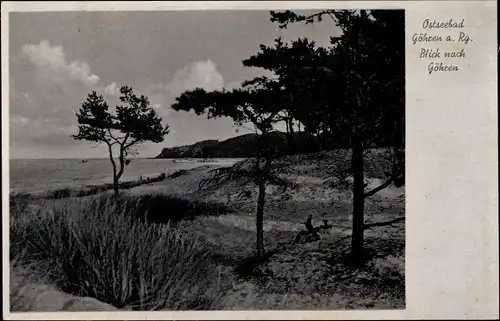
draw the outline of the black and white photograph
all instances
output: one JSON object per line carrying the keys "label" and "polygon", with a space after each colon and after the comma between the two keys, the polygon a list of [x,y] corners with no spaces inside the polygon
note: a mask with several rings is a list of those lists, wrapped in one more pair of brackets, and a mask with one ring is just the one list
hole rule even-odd
{"label": "black and white photograph", "polygon": [[9,12],[8,104],[9,198],[9,303],[11,312],[108,311],[285,310],[400,310],[406,308],[405,103],[405,9],[348,8],[344,9],[209,10],[71,11]]}

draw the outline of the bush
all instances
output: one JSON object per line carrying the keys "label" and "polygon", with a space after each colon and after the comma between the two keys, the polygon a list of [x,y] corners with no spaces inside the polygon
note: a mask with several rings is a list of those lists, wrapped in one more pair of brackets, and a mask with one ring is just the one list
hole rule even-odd
{"label": "bush", "polygon": [[187,174],[189,172],[186,170],[179,170],[177,171],[176,171],[169,175],[168,178],[172,179],[180,177]]}
{"label": "bush", "polygon": [[93,297],[116,307],[138,310],[181,309],[210,309],[215,307],[219,295],[225,288],[224,278],[211,256],[212,249],[209,245],[179,233],[168,225],[159,225],[140,221],[128,213],[135,210],[128,202],[115,202],[111,197],[94,197],[83,200],[68,199],[58,207],[48,202],[35,212],[15,213],[16,207],[11,208],[11,223],[10,230],[11,246],[10,251],[11,257],[18,257],[22,252],[24,264],[29,264],[47,272],[47,278],[53,285],[66,292],[76,295]]}
{"label": "bush", "polygon": [[180,198],[162,194],[148,194],[150,195],[130,196],[121,197],[118,201],[132,209],[129,212],[139,219],[157,223],[177,222],[182,220],[193,219],[197,216],[204,215],[216,215],[228,213],[232,210],[218,203],[204,202]]}

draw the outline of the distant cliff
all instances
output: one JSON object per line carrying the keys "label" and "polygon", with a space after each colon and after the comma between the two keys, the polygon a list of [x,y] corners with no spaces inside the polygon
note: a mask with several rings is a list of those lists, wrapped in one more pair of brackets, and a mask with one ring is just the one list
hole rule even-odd
{"label": "distant cliff", "polygon": [[[156,158],[244,158],[255,157],[259,146],[259,138],[257,134],[245,134],[221,141],[215,140],[207,140],[198,142],[194,144],[176,147],[164,148]],[[317,152],[323,150],[327,150],[350,147],[348,136],[312,136],[305,132],[301,132],[295,133],[292,141],[290,141],[286,133],[275,131],[270,136],[267,143],[280,155]],[[382,148],[392,146],[389,144],[384,144],[380,139],[378,142],[374,141],[372,147]]]}
{"label": "distant cliff", "polygon": [[192,145],[188,145],[176,147],[168,148],[163,148],[160,154],[155,158],[191,158],[204,157],[203,152],[206,148],[217,145],[220,142],[217,140],[208,140],[204,141],[198,142]]}
{"label": "distant cliff", "polygon": [[[155,158],[240,158],[255,157],[258,146],[258,135],[254,134],[246,134],[227,139],[223,141],[213,140],[202,141],[195,144],[169,148],[164,148],[160,154]],[[273,132],[269,139],[271,145],[277,149],[279,153],[285,153],[290,150],[290,146],[288,145],[285,133],[279,132]],[[308,139],[304,133],[295,136],[295,145],[294,151],[304,151],[314,145],[306,142]]]}

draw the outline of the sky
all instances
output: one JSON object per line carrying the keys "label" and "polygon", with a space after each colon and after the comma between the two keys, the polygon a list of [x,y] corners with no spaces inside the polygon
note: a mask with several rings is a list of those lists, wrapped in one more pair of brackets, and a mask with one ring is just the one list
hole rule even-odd
{"label": "sky", "polygon": [[305,36],[322,46],[328,46],[330,37],[338,35],[339,31],[331,20],[309,25],[293,25],[283,31],[269,20],[269,11],[244,11],[110,12],[40,12],[10,13],[9,55],[10,63],[9,88],[10,158],[99,158],[107,156],[105,146],[94,146],[84,141],[75,141],[70,136],[77,133],[77,123],[75,115],[88,94],[94,90],[103,95],[111,106],[118,104],[119,86],[130,85],[138,95],[145,94],[171,131],[160,144],[144,143],[137,148],[138,157],[153,157],[159,154],[162,148],[189,144],[208,139],[225,139],[242,134],[244,130],[236,131],[231,119],[210,119],[190,113],[173,111],[170,106],[183,91],[199,87],[209,90],[238,88],[241,82],[266,73],[263,69],[242,66],[242,60],[258,52],[260,44],[272,45],[275,38],[281,37],[287,42]]}

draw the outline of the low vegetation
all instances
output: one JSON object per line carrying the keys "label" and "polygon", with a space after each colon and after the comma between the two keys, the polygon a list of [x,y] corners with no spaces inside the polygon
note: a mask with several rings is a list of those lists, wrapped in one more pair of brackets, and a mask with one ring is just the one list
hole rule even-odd
{"label": "low vegetation", "polygon": [[[119,308],[139,310],[184,309],[211,309],[216,307],[218,297],[224,290],[227,285],[227,280],[211,255],[214,251],[210,245],[176,231],[168,224],[154,224],[136,219],[131,213],[141,211],[139,203],[136,208],[133,201],[116,202],[111,196],[89,198],[84,200],[69,199],[58,205],[49,202],[35,209],[11,204],[10,237],[11,241],[10,254],[12,258],[18,258],[13,268],[13,285],[11,289],[19,288],[19,273],[29,265],[32,275],[44,276],[43,280],[65,292],[81,296],[90,296]],[[11,303],[11,308],[16,309],[15,298]]]}
{"label": "low vegetation", "polygon": [[[42,199],[58,199],[74,197],[82,197],[96,195],[108,191],[113,190],[115,184],[103,184],[101,185],[91,185],[84,187],[86,188],[78,189],[68,187],[52,190],[41,193],[35,195],[31,194],[19,193],[12,196],[11,199],[31,199],[35,198]],[[125,182],[119,183],[119,188],[123,190],[126,189],[130,189],[138,186],[162,181],[176,174],[177,172],[174,173],[167,177],[166,173],[162,173],[157,176],[151,177],[143,177],[141,176],[139,180]]]}

